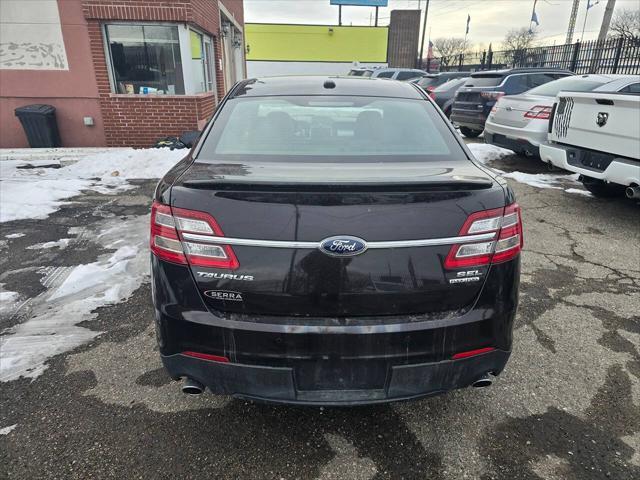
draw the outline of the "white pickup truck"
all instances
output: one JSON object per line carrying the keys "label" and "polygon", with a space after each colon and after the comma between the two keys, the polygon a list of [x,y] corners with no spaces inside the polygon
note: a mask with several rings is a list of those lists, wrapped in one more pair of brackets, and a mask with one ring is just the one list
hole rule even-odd
{"label": "white pickup truck", "polygon": [[624,191],[629,198],[640,198],[640,97],[636,94],[587,92],[581,93],[560,92],[557,97],[549,124],[548,141],[540,146],[540,156],[542,160],[560,168],[578,173],[585,187],[596,196],[612,196],[620,194]]}

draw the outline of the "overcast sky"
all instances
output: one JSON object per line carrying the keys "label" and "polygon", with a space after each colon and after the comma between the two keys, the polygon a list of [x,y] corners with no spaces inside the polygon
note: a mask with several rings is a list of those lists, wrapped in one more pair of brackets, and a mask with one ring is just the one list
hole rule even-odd
{"label": "overcast sky", "polygon": [[[496,47],[510,28],[529,27],[533,0],[431,0],[428,14],[427,33],[431,32],[431,38],[454,36],[464,37],[467,15],[472,16],[468,41],[471,45],[481,43],[486,47],[491,41]],[[244,0],[245,22],[277,23],[338,24],[338,7],[330,5],[328,0]],[[537,28],[539,41],[546,44],[564,43],[572,4],[572,0],[538,0],[536,10],[540,24]],[[369,7],[351,7],[342,8],[343,25],[369,25],[375,10]],[[600,3],[590,9],[587,19],[584,40],[596,38],[600,27],[607,0],[600,0]],[[398,9],[418,9],[418,3],[423,10],[426,0],[389,0],[388,8],[379,8],[379,25],[388,25],[390,11]],[[585,17],[587,0],[581,0],[573,41],[580,38]],[[640,0],[617,0],[616,9],[629,8],[636,9],[640,8]]]}

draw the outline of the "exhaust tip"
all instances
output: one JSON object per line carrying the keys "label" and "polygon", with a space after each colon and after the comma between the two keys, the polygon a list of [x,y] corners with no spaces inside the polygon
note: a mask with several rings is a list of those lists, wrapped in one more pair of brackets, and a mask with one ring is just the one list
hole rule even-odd
{"label": "exhaust tip", "polygon": [[182,387],[182,393],[189,395],[198,395],[203,393],[205,387],[201,383],[189,378],[187,378],[184,383]]}
{"label": "exhaust tip", "polygon": [[640,187],[638,186],[630,186],[625,189],[625,191],[626,197],[630,199],[636,198],[640,198]]}
{"label": "exhaust tip", "polygon": [[492,378],[487,374],[480,378],[475,381],[472,385],[474,388],[481,388],[490,386],[493,382]]}

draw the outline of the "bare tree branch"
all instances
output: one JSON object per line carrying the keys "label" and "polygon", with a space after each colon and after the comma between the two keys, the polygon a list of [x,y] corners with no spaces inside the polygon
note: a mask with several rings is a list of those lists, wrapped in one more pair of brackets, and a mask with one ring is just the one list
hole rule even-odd
{"label": "bare tree branch", "polygon": [[433,41],[434,51],[441,57],[440,59],[441,65],[445,66],[450,65],[457,61],[459,55],[465,53],[465,41],[463,38],[453,37],[441,37],[443,38],[438,38]]}
{"label": "bare tree branch", "polygon": [[640,39],[640,9],[628,9],[624,8],[616,12],[611,22],[609,30],[609,36],[622,37],[628,39],[632,39],[636,40]]}
{"label": "bare tree branch", "polygon": [[537,33],[533,30],[528,28],[523,28],[519,29],[513,29],[508,31],[503,41],[503,49],[505,52],[505,57],[508,62],[514,65],[523,60],[526,55],[526,50],[535,46]]}

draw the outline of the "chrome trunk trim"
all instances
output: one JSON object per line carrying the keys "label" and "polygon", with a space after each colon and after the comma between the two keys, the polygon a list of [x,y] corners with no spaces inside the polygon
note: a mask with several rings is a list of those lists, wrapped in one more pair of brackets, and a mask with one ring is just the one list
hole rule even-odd
{"label": "chrome trunk trim", "polygon": [[[181,233],[182,238],[187,241],[228,245],[248,246],[272,248],[305,249],[315,249],[320,247],[321,242],[289,241],[271,240],[249,239],[218,237],[188,233]],[[489,233],[461,236],[427,239],[365,242],[367,249],[380,249],[409,248],[470,243],[491,240],[495,238],[496,234],[494,231]]]}

